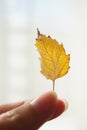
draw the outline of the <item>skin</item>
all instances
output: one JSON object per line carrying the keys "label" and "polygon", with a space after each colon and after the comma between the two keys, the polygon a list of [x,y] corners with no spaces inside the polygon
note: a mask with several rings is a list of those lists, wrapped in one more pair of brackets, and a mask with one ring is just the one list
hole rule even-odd
{"label": "skin", "polygon": [[52,120],[60,115],[65,111],[66,107],[66,105],[64,101],[59,99],[58,100],[56,94],[57,93],[49,91],[51,92],[49,92],[45,93],[39,96],[39,97],[32,100],[23,101],[16,103],[9,104],[3,105],[0,106],[0,130],[36,130],[40,128],[44,123],[50,120]]}

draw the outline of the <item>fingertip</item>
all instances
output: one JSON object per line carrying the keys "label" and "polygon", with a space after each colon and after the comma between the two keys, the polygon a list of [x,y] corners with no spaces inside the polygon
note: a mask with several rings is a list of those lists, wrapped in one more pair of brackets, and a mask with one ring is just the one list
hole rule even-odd
{"label": "fingertip", "polygon": [[65,107],[64,110],[65,112],[68,108],[68,101],[67,103],[66,99],[62,99],[63,102]]}
{"label": "fingertip", "polygon": [[57,102],[56,109],[54,114],[51,119],[51,120],[58,117],[59,116],[65,111],[68,109],[68,102],[64,99],[60,100],[60,98]]}
{"label": "fingertip", "polygon": [[42,114],[49,112],[48,113],[50,112],[51,115],[51,113],[54,109],[56,106],[57,96],[55,92],[51,91],[48,92],[38,97],[30,103],[37,112],[40,112],[40,110]]}

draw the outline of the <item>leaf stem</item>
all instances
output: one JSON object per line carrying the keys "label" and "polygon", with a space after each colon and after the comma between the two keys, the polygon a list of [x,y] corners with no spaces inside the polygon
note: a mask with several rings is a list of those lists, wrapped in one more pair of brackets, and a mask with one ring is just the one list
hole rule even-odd
{"label": "leaf stem", "polygon": [[55,80],[53,80],[53,92],[55,89]]}

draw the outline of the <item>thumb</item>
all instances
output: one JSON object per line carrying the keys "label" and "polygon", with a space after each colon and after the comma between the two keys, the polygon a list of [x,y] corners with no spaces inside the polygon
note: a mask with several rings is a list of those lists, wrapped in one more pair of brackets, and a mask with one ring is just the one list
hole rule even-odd
{"label": "thumb", "polygon": [[53,92],[47,92],[31,102],[28,102],[21,106],[13,110],[8,112],[1,115],[0,120],[0,129],[7,130],[26,130],[24,129],[29,130],[29,129],[31,130],[35,130],[37,129],[48,120],[50,119],[55,112],[57,101],[57,97],[55,93]]}
{"label": "thumb", "polygon": [[31,129],[33,125],[33,129],[31,130],[36,130],[37,129],[41,126],[53,116],[51,115],[54,115],[56,108],[57,101],[57,97],[55,93],[53,92],[48,92],[44,94],[40,97],[31,102],[30,104],[32,108],[31,109],[33,108],[34,112],[35,110],[35,114],[33,117],[31,114],[31,120],[32,118],[31,123]]}

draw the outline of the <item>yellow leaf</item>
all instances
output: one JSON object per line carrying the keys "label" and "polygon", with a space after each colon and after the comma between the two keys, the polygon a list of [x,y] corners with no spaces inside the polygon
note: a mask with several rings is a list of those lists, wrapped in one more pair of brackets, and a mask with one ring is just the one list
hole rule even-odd
{"label": "yellow leaf", "polygon": [[39,30],[38,32],[38,38],[36,40],[36,47],[37,47],[40,54],[41,69],[41,73],[48,79],[51,79],[53,82],[53,91],[54,89],[54,83],[56,79],[61,77],[65,75],[68,71],[70,67],[69,68],[70,56],[69,54],[67,55],[63,46],[63,44],[59,44],[59,42],[58,42],[54,39],[52,39],[49,35],[48,37],[42,34],[40,34]]}

